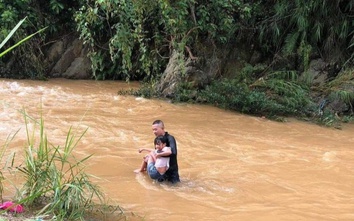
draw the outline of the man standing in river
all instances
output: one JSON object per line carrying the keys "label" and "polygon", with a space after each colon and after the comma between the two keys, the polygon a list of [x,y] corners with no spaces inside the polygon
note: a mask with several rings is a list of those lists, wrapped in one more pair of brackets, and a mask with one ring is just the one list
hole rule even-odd
{"label": "man standing in river", "polygon": [[163,152],[158,154],[157,157],[161,157],[168,156],[170,157],[170,163],[169,161],[170,166],[168,170],[166,171],[165,175],[165,179],[174,184],[180,182],[178,169],[177,156],[177,146],[175,138],[166,131],[165,130],[163,121],[159,120],[155,120],[152,124],[152,129],[155,136],[164,136],[168,139],[167,140],[166,146],[170,147],[172,152],[170,155],[166,155],[169,153],[165,153]]}

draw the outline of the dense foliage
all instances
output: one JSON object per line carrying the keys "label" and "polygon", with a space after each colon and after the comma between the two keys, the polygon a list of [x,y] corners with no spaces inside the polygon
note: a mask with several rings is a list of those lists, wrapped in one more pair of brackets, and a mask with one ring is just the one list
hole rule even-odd
{"label": "dense foliage", "polygon": [[113,1],[106,0],[96,1],[88,0],[86,5],[81,8],[80,12],[76,14],[76,20],[82,39],[92,47],[91,55],[95,77],[99,79],[111,78],[128,79],[139,79],[148,78],[152,75],[159,75],[164,69],[172,50],[191,53],[191,48],[197,44],[207,40],[222,44],[227,42],[234,36],[237,29],[237,22],[239,17],[249,16],[250,9],[248,5],[239,0],[223,1],[224,0],[194,2],[190,0],[170,1],[163,0],[153,1],[140,0],[136,1],[129,0]]}
{"label": "dense foliage", "polygon": [[[18,0],[10,1],[0,0],[0,8],[2,12],[0,19],[1,25],[0,39],[5,37],[16,23],[27,16],[28,20],[11,40],[10,45],[28,35],[44,27],[48,27],[44,35],[38,36],[8,55],[4,56],[0,62],[0,73],[2,77],[10,76],[11,67],[21,67],[21,72],[15,72],[16,77],[25,77],[40,78],[45,77],[48,66],[43,60],[45,56],[43,49],[62,36],[71,32],[77,32],[89,51],[94,79],[108,79],[141,80],[147,82],[157,82],[166,68],[172,53],[176,51],[181,55],[179,63],[183,64],[188,59],[204,58],[211,55],[204,51],[219,51],[220,59],[228,60],[228,51],[240,51],[240,44],[246,50],[259,52],[260,59],[251,65],[249,59],[243,61],[243,70],[237,69],[231,71],[231,75],[224,75],[222,67],[214,83],[197,88],[191,86],[190,82],[181,82],[173,99],[181,101],[193,100],[198,102],[217,103],[224,107],[249,113],[265,112],[269,114],[308,114],[300,108],[319,100],[313,100],[313,92],[320,93],[328,99],[338,99],[345,103],[349,112],[353,113],[354,93],[351,67],[354,65],[354,0],[299,0],[289,1],[283,0],[275,1],[253,0],[249,1],[239,0],[204,0],[200,1],[190,0],[180,0],[176,1],[164,0],[81,0],[77,1],[55,0]],[[328,82],[320,87],[311,87],[313,78],[307,77],[310,61],[317,58],[324,60],[330,70]],[[221,96],[224,91],[233,91],[229,97]],[[157,91],[150,91],[151,85],[144,92],[159,95]],[[216,81],[227,76],[231,81]],[[346,71],[344,74],[338,75],[340,71]]]}
{"label": "dense foliage", "polygon": [[0,5],[1,15],[0,20],[1,24],[0,39],[4,39],[17,22],[25,17],[29,20],[14,37],[12,43],[44,27],[48,27],[45,36],[39,37],[17,50],[14,55],[4,59],[5,62],[13,57],[20,58],[13,62],[20,63],[27,75],[44,75],[46,70],[45,64],[41,63],[44,55],[42,49],[49,42],[76,29],[81,37],[90,48],[90,56],[95,79],[149,79],[160,76],[166,65],[172,50],[177,50],[185,53],[186,57],[198,55],[200,47],[211,44],[217,47],[235,47],[242,42],[246,42],[264,53],[264,56],[273,57],[274,61],[282,57],[287,57],[295,61],[295,67],[306,70],[311,56],[322,57],[340,65],[351,65],[354,57],[354,47],[353,0],[317,0],[309,2],[305,0],[286,1],[238,0],[225,1],[221,0],[205,0],[201,1],[187,0],[171,1],[165,0],[151,1],[113,0],[83,0],[77,1],[55,0],[46,1],[40,0],[19,0],[9,1],[1,0]]}
{"label": "dense foliage", "polygon": [[353,63],[354,25],[353,19],[354,13],[354,0],[318,0],[314,1],[298,0],[291,1],[281,0],[273,3],[268,15],[261,21],[260,32],[261,41],[272,48],[273,53],[280,53],[287,56],[291,56],[299,60],[298,64],[303,66],[306,71],[309,61],[311,55],[320,57],[321,56],[328,60],[342,64],[347,63]]}
{"label": "dense foliage", "polygon": [[4,0],[0,0],[0,9],[1,13],[0,22],[1,26],[0,35],[0,39],[5,39],[6,37],[19,21],[27,17],[27,19],[16,32],[5,46],[5,49],[18,42],[25,37],[30,35],[47,26],[46,31],[37,36],[4,56],[0,62],[0,73],[2,77],[33,78],[42,78],[46,73],[46,64],[43,62],[45,55],[43,50],[48,43],[63,35],[75,30],[75,25],[72,21],[73,14],[76,10],[83,2],[79,1],[53,0],[38,0],[34,1],[30,0],[16,0],[10,1]]}

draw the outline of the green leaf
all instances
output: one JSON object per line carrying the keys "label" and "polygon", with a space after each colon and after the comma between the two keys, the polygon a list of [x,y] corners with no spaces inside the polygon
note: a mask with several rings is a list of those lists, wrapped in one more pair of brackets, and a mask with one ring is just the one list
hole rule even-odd
{"label": "green leaf", "polygon": [[12,36],[20,26],[26,19],[28,17],[26,17],[19,22],[18,23],[11,31],[3,41],[0,45],[0,50],[3,46]]}
{"label": "green leaf", "polygon": [[41,29],[35,33],[34,33],[30,35],[18,42],[17,43],[6,50],[4,52],[0,53],[0,57],[1,57],[7,53],[20,45],[34,36],[39,33],[44,31],[47,27],[46,27],[42,29]]}

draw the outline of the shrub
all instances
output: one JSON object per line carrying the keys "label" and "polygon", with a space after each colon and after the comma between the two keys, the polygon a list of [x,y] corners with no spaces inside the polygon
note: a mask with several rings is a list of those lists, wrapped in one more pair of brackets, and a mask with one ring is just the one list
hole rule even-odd
{"label": "shrub", "polygon": [[[70,128],[67,135],[64,147],[52,145],[48,140],[44,130],[44,119],[36,120],[29,117],[24,113],[26,128],[28,147],[25,151],[25,162],[23,167],[19,167],[19,171],[24,177],[25,182],[22,188],[19,192],[19,197],[22,202],[29,207],[36,206],[43,208],[39,213],[50,214],[56,216],[60,220],[66,219],[73,220],[83,217],[88,208],[93,207],[95,200],[103,201],[103,195],[97,186],[90,181],[91,176],[84,171],[84,162],[92,156],[89,156],[77,161],[72,152],[87,130],[85,130],[77,139]],[[37,142],[35,138],[35,130],[38,125],[39,129],[39,137]],[[31,135],[28,126],[31,122],[35,126]]]}
{"label": "shrub", "polygon": [[218,82],[214,82],[203,91],[199,92],[197,100],[201,102],[214,104],[216,106],[249,114],[259,114],[271,116],[278,115],[291,115],[304,114],[306,111],[305,107],[311,103],[305,90],[295,83],[278,80],[274,80],[264,81],[248,86],[235,80],[229,80],[225,79]]}

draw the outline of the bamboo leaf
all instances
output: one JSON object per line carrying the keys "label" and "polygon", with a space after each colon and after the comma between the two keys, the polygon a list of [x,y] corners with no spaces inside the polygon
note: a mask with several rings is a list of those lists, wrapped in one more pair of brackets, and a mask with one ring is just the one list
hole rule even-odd
{"label": "bamboo leaf", "polygon": [[7,36],[2,42],[0,45],[0,49],[2,48],[4,44],[8,41],[17,30],[26,19],[28,17],[26,17],[19,22],[18,23],[11,31]]}
{"label": "bamboo leaf", "polygon": [[7,53],[20,45],[26,41],[30,39],[37,34],[44,31],[47,27],[46,27],[42,29],[41,29],[35,33],[34,33],[30,35],[18,42],[17,43],[6,50],[4,52],[0,53],[0,57],[1,57]]}

